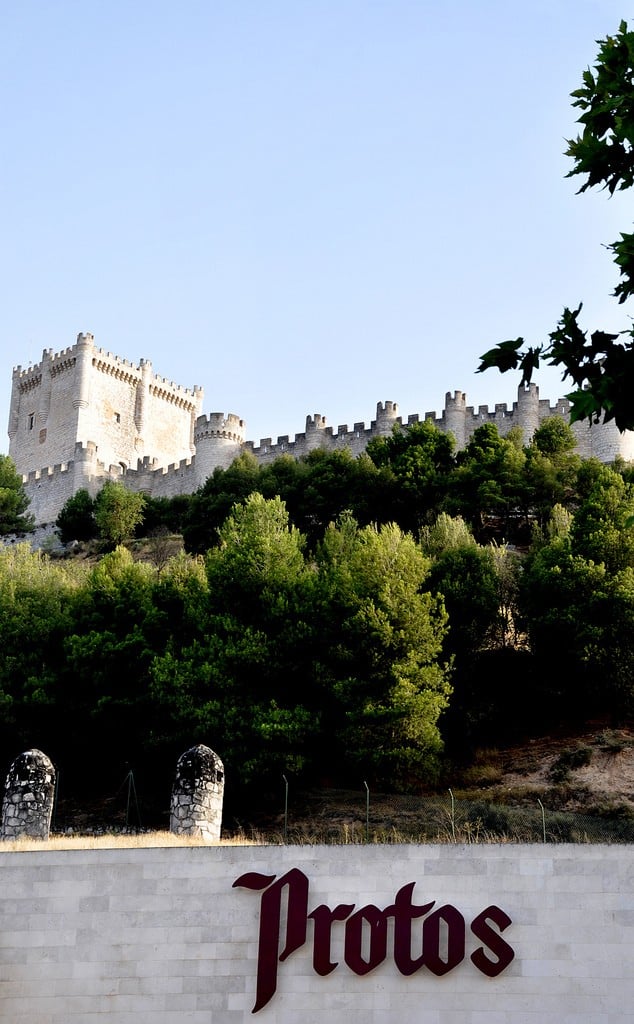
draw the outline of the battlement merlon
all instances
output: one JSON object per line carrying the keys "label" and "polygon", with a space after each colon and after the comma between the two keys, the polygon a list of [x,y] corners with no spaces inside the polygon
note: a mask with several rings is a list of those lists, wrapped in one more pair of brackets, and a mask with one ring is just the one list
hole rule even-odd
{"label": "battlement merlon", "polygon": [[246,428],[245,421],[234,413],[213,412],[208,414],[199,415],[195,420],[194,439],[197,443],[201,438],[224,438],[241,443],[245,442]]}
{"label": "battlement merlon", "polygon": [[[46,348],[38,365],[14,368],[9,425],[10,453],[21,476],[27,473],[27,489],[38,521],[53,521],[63,502],[84,485],[94,494],[106,479],[121,479],[131,488],[162,496],[192,493],[218,468],[226,469],[242,451],[251,451],[262,466],[282,454],[300,459],[314,449],[335,450],[347,448],[355,457],[365,451],[371,438],[390,435],[395,426],[420,422],[419,413],[402,419],[395,401],[378,402],[374,421],[340,425],[334,433],[321,413],[308,414],[304,433],[278,435],[276,444],[270,437],[261,440],[259,448],[246,438],[245,421],[234,413],[202,413],[203,387],[185,388],[154,374],[152,362],[142,357],[138,365],[95,346],[92,334],[79,334],[75,345],[58,352]],[[476,429],[484,423],[494,423],[503,437],[516,426],[522,429],[525,444],[544,421],[555,414],[567,418],[570,403],[562,398],[553,405],[540,399],[537,385],[519,388],[517,400],[509,410],[506,404],[467,406],[465,391],[446,392],[444,410],[424,413],[424,419],[455,438],[457,450],[466,447]],[[608,424],[576,432],[580,454],[595,454],[606,462],[626,448]],[[634,457],[634,432],[629,435],[628,457]]]}
{"label": "battlement merlon", "polygon": [[141,378],[144,368],[150,368],[149,381],[162,390],[168,391],[181,398],[186,397],[201,411],[204,394],[203,386],[195,385],[190,388],[178,384],[152,372],[152,362],[144,358],[140,359],[138,365],[105,349],[95,345],[93,335],[88,332],[81,332],[77,335],[76,344],[56,352],[52,348],[44,349],[40,361],[26,368],[19,364],[13,368],[13,378],[21,380],[40,375],[45,364],[53,367],[60,363],[64,363],[77,358],[81,354],[86,353],[92,360],[100,364],[102,369],[123,370],[130,371]]}

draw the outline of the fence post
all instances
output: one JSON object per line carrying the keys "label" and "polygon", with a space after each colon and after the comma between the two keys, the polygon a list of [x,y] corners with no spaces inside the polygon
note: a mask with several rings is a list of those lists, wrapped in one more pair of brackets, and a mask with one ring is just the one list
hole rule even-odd
{"label": "fence post", "polygon": [[127,777],[128,787],[126,809],[126,828],[130,828],[130,809],[132,794],[134,797],[138,827],[142,827],[138,798],[132,770],[130,770]]}
{"label": "fence post", "polygon": [[451,822],[452,840],[455,844],[456,841],[455,822],[455,804],[453,792],[450,787],[449,791],[451,802]]}
{"label": "fence post", "polygon": [[364,779],[364,784],[366,791],[366,845],[369,841],[369,817],[370,797],[370,793],[369,788],[366,781]]}
{"label": "fence post", "polygon": [[546,833],[545,812],[544,806],[540,798],[536,798],[539,804],[541,809],[542,818],[542,822],[543,842],[546,843],[547,841]]}
{"label": "fence post", "polygon": [[285,792],[284,815],[284,831],[283,829],[284,844],[288,843],[287,842],[288,818],[288,792],[289,788],[288,781],[285,775],[283,773],[282,777],[284,781],[285,785]]}

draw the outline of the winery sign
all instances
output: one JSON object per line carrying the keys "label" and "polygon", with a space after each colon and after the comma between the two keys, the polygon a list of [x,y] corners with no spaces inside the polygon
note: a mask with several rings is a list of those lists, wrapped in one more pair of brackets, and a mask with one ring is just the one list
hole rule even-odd
{"label": "winery sign", "polygon": [[[347,967],[357,975],[365,975],[382,963],[388,955],[388,922],[393,921],[392,953],[396,967],[401,974],[408,976],[424,968],[437,977],[446,974],[465,960],[467,927],[480,944],[469,956],[475,969],[492,978],[500,974],[514,958],[514,950],[501,936],[512,922],[505,911],[494,905],[488,906],[470,921],[469,925],[458,909],[448,903],[437,907],[434,900],[418,905],[413,902],[415,882],[406,883],[396,893],[393,903],[381,910],[372,903],[355,910],[355,904],[339,904],[332,908],[322,903],[309,911],[309,879],[301,870],[294,868],[280,876],[251,872],[241,875],[232,885],[261,892],[256,990],[255,1013],[266,1005],[276,991],[278,964],[306,944],[309,919],[313,924],[313,968],[318,975],[326,976],[338,967],[341,954]],[[345,922],[342,951],[333,949],[332,925],[336,922]],[[280,934],[285,906],[285,923]]]}

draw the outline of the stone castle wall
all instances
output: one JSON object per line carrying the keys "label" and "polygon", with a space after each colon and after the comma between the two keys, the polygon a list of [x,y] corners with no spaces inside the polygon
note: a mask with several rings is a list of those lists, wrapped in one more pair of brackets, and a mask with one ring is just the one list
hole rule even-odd
{"label": "stone castle wall", "polygon": [[[405,427],[422,419],[433,423],[438,429],[453,434],[459,449],[464,447],[479,426],[492,422],[503,437],[519,426],[526,444],[540,425],[552,416],[569,417],[569,401],[560,398],[554,405],[540,398],[536,384],[518,388],[518,400],[509,408],[506,403],[480,407],[467,406],[464,391],[447,392],[443,411],[401,416],[395,401],[378,402],[374,421],[339,425],[335,432],[322,414],[308,415],[303,433],[261,439],[258,444],[247,440],[245,422],[235,414],[202,413],[203,388],[185,389],[154,374],[150,361],[142,360],[136,365],[95,346],[92,334],[80,334],[75,345],[61,352],[44,351],[41,362],[25,371],[19,366],[14,370],[9,425],[9,452],[23,478],[36,523],[53,523],[67,499],[83,487],[94,497],[106,480],[121,480],[128,488],[157,497],[171,497],[196,491],[216,468],[227,468],[242,451],[250,451],[262,465],[286,454],[298,459],[319,447],[329,450],[348,449],[356,457],[364,451],[372,438],[389,435],[397,423]],[[634,432],[620,434],[613,423],[589,427],[587,423],[573,425],[579,453],[586,458],[595,456],[607,464],[620,455],[627,461],[634,460]]]}
{"label": "stone castle wall", "polygon": [[59,353],[45,350],[39,363],[25,370],[19,365],[13,372],[9,426],[9,454],[24,477],[36,522],[52,521],[68,497],[84,486],[94,494],[106,479],[119,479],[130,469],[147,475],[148,467],[163,471],[193,459],[195,422],[202,412],[203,389],[187,389],[154,374],[151,362],[142,359],[138,366],[95,346],[92,334],[80,334],[75,345]]}

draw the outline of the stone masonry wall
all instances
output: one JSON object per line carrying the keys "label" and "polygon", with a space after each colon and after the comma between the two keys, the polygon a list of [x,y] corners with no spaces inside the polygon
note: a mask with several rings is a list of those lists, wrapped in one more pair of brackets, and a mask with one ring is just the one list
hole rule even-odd
{"label": "stone masonry wall", "polygon": [[[108,1024],[242,1024],[255,1020],[275,1024],[451,1024],[631,1024],[634,1001],[634,895],[631,846],[573,845],[238,846],[17,852],[3,852],[0,843],[0,1018],[12,1024],[80,1024],[102,1020]],[[291,887],[281,880],[292,877],[305,883],[305,905],[296,886],[292,927],[287,929],[285,908]],[[263,892],[277,887],[282,896],[265,906]],[[497,907],[505,928],[481,915]],[[399,907],[399,937],[395,935],[395,900]],[[257,989],[264,1004],[254,1015]],[[276,906],[282,910],[278,931],[275,922]]]}
{"label": "stone masonry wall", "polygon": [[[378,402],[375,420],[332,428],[320,412],[307,416],[304,433],[247,442],[245,422],[234,414],[216,413],[202,414],[202,388],[185,389],[154,374],[150,361],[142,360],[137,366],[95,346],[93,336],[81,334],[74,346],[59,353],[45,351],[39,365],[14,371],[9,428],[9,452],[23,478],[36,523],[53,523],[66,500],[83,486],[94,496],[106,480],[122,480],[128,488],[162,498],[196,491],[216,468],[227,468],[242,451],[250,451],[262,465],[286,454],[298,459],[317,448],[350,450],[355,457],[362,453],[372,438],[389,434],[396,424],[409,425],[421,419],[418,413],[403,418],[395,401]],[[467,406],[464,391],[447,392],[442,413],[427,412],[421,417],[454,436],[458,449],[464,447],[479,426],[492,422],[503,437],[518,426],[527,444],[536,428],[552,416],[569,417],[569,402],[562,398],[553,405],[540,398],[537,385],[518,388],[518,398],[510,408],[502,402],[492,408]],[[634,432],[620,434],[613,423],[589,427],[586,423],[573,426],[582,457],[595,456],[607,464],[620,455],[627,461],[634,460]]]}
{"label": "stone masonry wall", "polygon": [[194,452],[194,427],[202,410],[203,392],[201,388],[187,389],[154,374],[150,362],[142,359],[138,366],[96,346],[91,334],[80,334],[75,345],[57,354],[45,349],[41,362],[25,370],[18,366],[13,373],[9,426],[9,454],[24,478],[37,523],[53,521],[66,500],[82,486],[95,493],[106,479],[118,479],[130,468],[166,468],[191,459]]}

